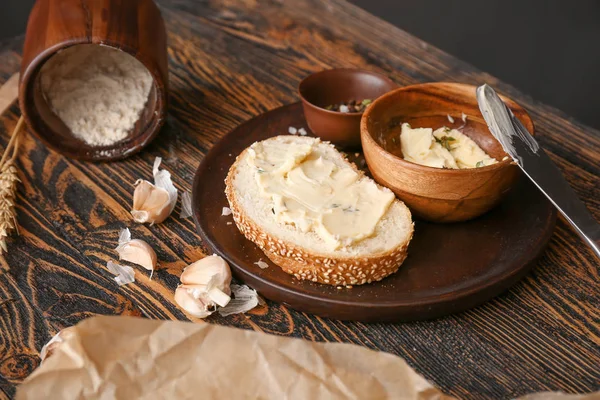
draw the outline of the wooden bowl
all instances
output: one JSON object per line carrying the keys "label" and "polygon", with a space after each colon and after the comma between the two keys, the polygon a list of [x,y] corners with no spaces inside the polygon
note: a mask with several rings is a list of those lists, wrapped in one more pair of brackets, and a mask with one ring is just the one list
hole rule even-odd
{"label": "wooden bowl", "polygon": [[343,113],[324,109],[329,105],[356,100],[362,100],[367,99],[374,100],[384,94],[398,87],[398,85],[388,78],[373,72],[355,69],[333,69],[314,73],[300,82],[298,91],[302,101],[305,118],[310,129],[319,137],[336,145],[347,148],[359,148],[361,143],[360,134],[360,121],[363,113]]}
{"label": "wooden bowl", "polygon": [[[476,86],[454,83],[427,83],[404,87],[393,91],[381,97],[366,110],[361,121],[361,135],[363,150],[368,167],[376,181],[394,191],[399,198],[406,203],[416,217],[435,222],[452,222],[469,220],[483,214],[498,204],[509,191],[519,175],[519,169],[507,156],[500,144],[491,134],[479,110],[476,99]],[[436,129],[445,126],[456,129],[463,125],[462,112],[466,115],[466,125],[460,130],[472,139],[485,151],[500,162],[485,167],[457,170],[428,167],[403,160],[399,135],[402,122],[410,123],[412,127],[429,127]],[[502,97],[514,114],[533,135],[534,129],[533,122],[525,110],[510,99]],[[454,123],[450,122],[448,116],[454,118]]]}
{"label": "wooden bowl", "polygon": [[[19,91],[20,108],[30,128],[46,145],[68,157],[95,161],[121,159],[138,152],[156,136],[166,117],[168,82],[168,69],[165,25],[159,10],[153,0],[59,0],[37,0],[30,14],[24,44]],[[148,70],[154,79],[145,110],[126,139],[110,146],[91,146],[75,137],[59,117],[52,112],[44,97],[40,85],[39,73],[43,64],[59,51],[79,44],[93,44],[111,47],[128,53],[138,59]]]}

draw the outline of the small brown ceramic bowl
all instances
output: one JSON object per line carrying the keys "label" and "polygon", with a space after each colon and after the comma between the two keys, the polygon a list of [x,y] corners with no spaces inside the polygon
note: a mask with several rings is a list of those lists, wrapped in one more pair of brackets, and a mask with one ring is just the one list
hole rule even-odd
{"label": "small brown ceramic bowl", "polygon": [[[476,100],[476,86],[453,83],[427,83],[400,88],[381,97],[366,110],[361,121],[361,135],[363,150],[369,169],[377,182],[393,190],[417,217],[434,222],[452,222],[469,220],[486,212],[498,204],[509,191],[519,174],[518,167],[509,159],[499,143],[492,135],[483,119]],[[461,170],[436,168],[419,165],[403,159],[399,136],[402,123],[407,122],[413,127],[430,127],[434,129],[442,127],[459,128],[463,125],[462,112],[466,115],[466,124],[460,130],[472,139],[485,151],[500,162],[488,166]],[[534,129],[533,122],[525,110],[513,101],[501,96],[515,115],[533,135]],[[448,116],[454,119],[453,124]]]}
{"label": "small brown ceramic bowl", "polygon": [[300,82],[298,91],[302,101],[305,118],[311,130],[322,139],[345,148],[360,148],[360,121],[363,113],[343,113],[324,109],[328,106],[354,100],[359,101],[367,99],[374,100],[384,94],[398,87],[398,85],[388,78],[373,72],[355,69],[333,69],[314,73]]}
{"label": "small brown ceramic bowl", "polygon": [[[30,128],[40,140],[53,149],[70,158],[97,161],[105,161],[125,158],[139,151],[156,136],[166,117],[168,82],[168,69],[165,25],[159,9],[152,0],[100,0],[90,1],[70,0],[37,0],[29,16],[22,58],[19,93],[20,108]],[[145,109],[126,139],[109,146],[92,146],[77,138],[59,117],[53,113],[42,91],[40,81],[40,70],[49,59],[60,51],[75,45],[94,45],[110,47],[125,52],[138,59],[152,75],[153,83]]]}

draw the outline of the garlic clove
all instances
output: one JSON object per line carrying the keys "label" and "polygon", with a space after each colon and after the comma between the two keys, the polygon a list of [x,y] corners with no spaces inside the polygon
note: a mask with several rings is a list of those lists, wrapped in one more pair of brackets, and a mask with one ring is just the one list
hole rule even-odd
{"label": "garlic clove", "polygon": [[153,224],[162,222],[171,214],[169,194],[166,190],[158,187],[147,181],[138,181],[133,197],[133,206],[131,213],[135,221],[139,223],[144,223],[149,222]]}
{"label": "garlic clove", "polygon": [[[131,240],[131,234],[128,228],[124,228],[119,234],[118,245],[115,249],[119,255],[119,259],[142,266],[146,269],[151,271],[150,279],[152,279],[153,272],[157,265],[157,256],[152,247],[142,240],[136,239]],[[126,267],[130,269],[132,267]]]}
{"label": "garlic clove", "polygon": [[151,222],[151,224],[163,222],[172,212],[175,207],[178,197],[178,193],[172,182],[170,173],[165,170],[158,170],[162,160],[160,157],[156,157],[153,168],[154,184],[144,180],[137,180],[133,198],[133,205],[131,213],[135,221],[139,223]]}
{"label": "garlic clove", "polygon": [[138,239],[134,239],[120,245],[116,249],[119,255],[119,259],[125,261],[133,263],[141,266],[148,270],[152,271],[156,268],[157,262],[157,256],[154,250],[144,241]]}
{"label": "garlic clove", "polygon": [[218,256],[214,255],[212,256],[208,256],[189,265],[183,272],[180,278],[183,285],[204,285],[218,288],[226,294],[230,295],[231,271],[226,261]]}
{"label": "garlic clove", "polygon": [[231,291],[230,287],[231,281],[231,271],[228,264],[219,256],[208,256],[192,264],[185,268],[180,278],[182,283],[177,289],[175,295],[177,304],[189,313],[200,318],[204,318],[214,312],[217,308],[217,306],[224,307],[231,301]]}
{"label": "garlic clove", "polygon": [[[190,292],[188,288],[180,286],[176,289],[174,297],[176,303],[184,310],[191,315],[200,318],[205,318],[211,315],[213,311],[209,311],[209,307],[205,303],[200,300],[195,298]],[[212,309],[214,310],[214,306]]]}
{"label": "garlic clove", "polygon": [[216,305],[223,307],[227,305],[231,299],[230,295],[227,294],[220,289],[215,287],[210,288],[205,285],[187,285],[183,284],[178,287],[186,288],[193,298],[208,306],[212,306],[211,308],[216,308]]}
{"label": "garlic clove", "polygon": [[219,306],[224,307],[230,302],[231,298],[228,294],[224,293],[223,291],[216,287],[212,287],[206,294],[207,297]]}

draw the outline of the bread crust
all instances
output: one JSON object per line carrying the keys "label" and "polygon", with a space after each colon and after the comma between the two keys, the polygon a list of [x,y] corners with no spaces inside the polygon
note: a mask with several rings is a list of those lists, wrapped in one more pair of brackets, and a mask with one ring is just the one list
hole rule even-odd
{"label": "bread crust", "polygon": [[407,256],[407,249],[414,231],[412,223],[409,239],[388,251],[365,257],[344,257],[319,254],[303,248],[288,241],[275,237],[264,231],[245,213],[236,196],[233,182],[236,175],[240,160],[244,159],[247,149],[237,157],[235,162],[231,167],[225,180],[226,188],[225,192],[236,224],[241,233],[261,249],[271,261],[296,278],[336,286],[357,285],[379,281],[397,271],[400,266]]}

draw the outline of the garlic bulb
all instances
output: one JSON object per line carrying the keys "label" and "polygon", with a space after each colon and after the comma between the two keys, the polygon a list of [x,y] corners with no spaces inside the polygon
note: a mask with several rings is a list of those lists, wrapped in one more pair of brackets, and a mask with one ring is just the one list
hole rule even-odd
{"label": "garlic bulb", "polygon": [[139,265],[152,272],[151,273],[150,279],[157,264],[157,256],[154,250],[144,241],[137,239],[131,239],[130,229],[126,228],[121,231],[119,239],[119,244],[116,250],[119,255],[119,259]]}
{"label": "garlic bulb", "polygon": [[175,301],[179,306],[190,314],[199,318],[204,318],[209,316],[216,310],[217,306],[223,307],[227,305],[231,299],[230,294],[231,272],[228,264],[220,256],[213,255],[204,258],[188,266],[183,272],[180,278],[182,284],[176,289],[175,296]]}
{"label": "garlic bulb", "polygon": [[177,191],[172,182],[170,173],[165,170],[158,170],[162,160],[160,157],[156,157],[153,168],[154,184],[144,180],[139,180],[135,183],[136,187],[133,197],[133,205],[131,213],[135,221],[139,223],[144,223],[149,222],[152,224],[162,222],[170,215],[174,208],[178,197]]}

